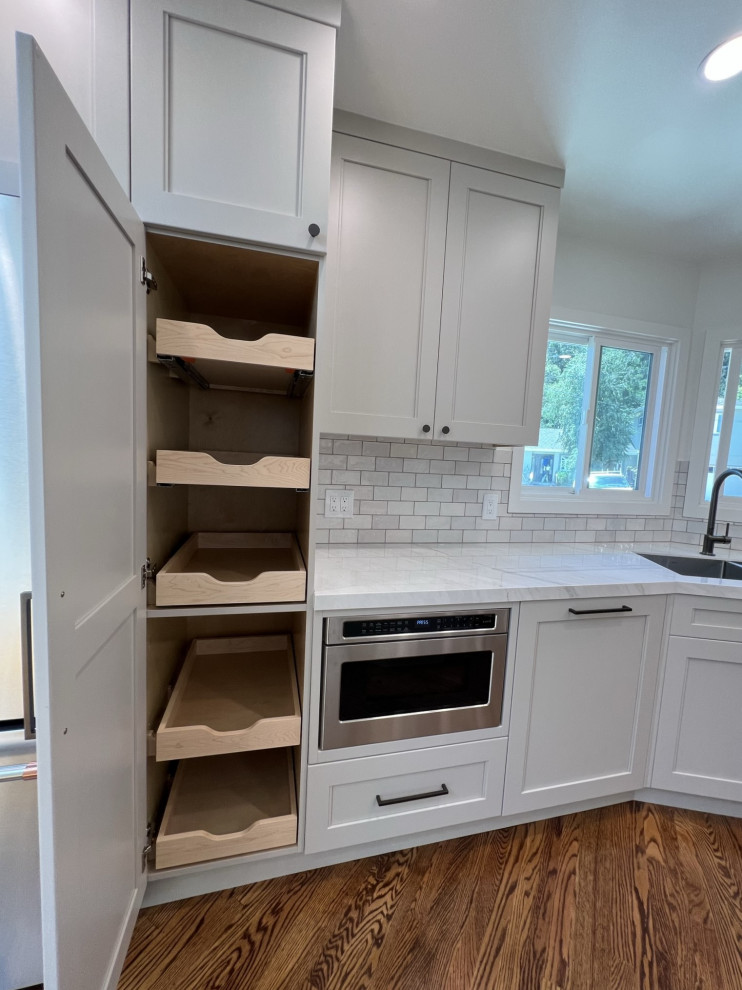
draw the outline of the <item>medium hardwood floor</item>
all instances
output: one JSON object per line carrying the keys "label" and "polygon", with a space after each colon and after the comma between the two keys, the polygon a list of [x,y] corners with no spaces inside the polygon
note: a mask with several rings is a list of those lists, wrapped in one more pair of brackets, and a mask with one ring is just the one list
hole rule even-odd
{"label": "medium hardwood floor", "polygon": [[627,802],[622,805],[384,855],[143,910],[138,920],[118,990],[613,990],[742,990],[742,820]]}

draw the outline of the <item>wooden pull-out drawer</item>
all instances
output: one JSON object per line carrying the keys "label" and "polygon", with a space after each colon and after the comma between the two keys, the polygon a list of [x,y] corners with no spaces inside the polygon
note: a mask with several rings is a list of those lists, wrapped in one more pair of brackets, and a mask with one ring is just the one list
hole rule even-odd
{"label": "wooden pull-out drawer", "polygon": [[291,750],[266,750],[257,752],[184,760],[179,765],[156,842],[155,851],[156,868],[161,869],[295,844],[297,836],[297,812],[293,765]]}
{"label": "wooden pull-out drawer", "polygon": [[208,325],[165,319],[157,319],[155,347],[157,355],[178,357],[188,362],[199,375],[212,385],[285,391],[288,384],[287,371],[314,371],[314,339],[281,333],[267,333],[257,340],[243,340],[223,336]]}
{"label": "wooden pull-out drawer", "polygon": [[210,451],[158,450],[156,454],[155,479],[156,484],[187,485],[191,484],[220,486],[259,487],[305,489],[309,487],[310,469],[310,459],[306,458],[232,452]]}
{"label": "wooden pull-out drawer", "polygon": [[156,734],[156,759],[162,761],[268,748],[299,746],[301,734],[301,715],[290,635],[274,635],[194,640],[191,646],[171,698]]}
{"label": "wooden pull-out drawer", "polygon": [[306,593],[306,570],[296,539],[291,533],[195,533],[156,574],[156,602],[157,606],[245,604],[264,602],[285,602],[304,601]]}
{"label": "wooden pull-out drawer", "polygon": [[316,852],[497,816],[501,813],[507,739],[499,738],[401,753],[309,766],[307,783],[306,852]]}

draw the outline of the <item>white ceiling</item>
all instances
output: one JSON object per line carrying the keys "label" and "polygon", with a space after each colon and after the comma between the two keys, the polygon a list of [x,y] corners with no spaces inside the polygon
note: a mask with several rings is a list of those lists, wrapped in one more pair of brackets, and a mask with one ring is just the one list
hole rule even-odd
{"label": "white ceiling", "polygon": [[518,156],[566,167],[566,179],[560,223],[563,228],[698,259],[742,247],[742,76],[713,86],[701,80],[696,69],[707,52],[724,37],[742,32],[742,4],[737,0],[345,0],[338,43],[335,104],[343,109]]}

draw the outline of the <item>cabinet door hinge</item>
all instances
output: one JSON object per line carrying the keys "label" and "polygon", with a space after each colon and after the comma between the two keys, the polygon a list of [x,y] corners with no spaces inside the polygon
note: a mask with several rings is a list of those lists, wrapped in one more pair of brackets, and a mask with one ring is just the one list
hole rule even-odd
{"label": "cabinet door hinge", "polygon": [[151,821],[147,823],[145,844],[142,851],[142,871],[146,870],[148,857],[154,847],[155,837],[155,832],[154,823]]}
{"label": "cabinet door hinge", "polygon": [[141,588],[144,589],[146,585],[147,580],[152,580],[155,576],[157,568],[157,565],[152,563],[151,559],[148,557],[145,562],[141,567]]}
{"label": "cabinet door hinge", "polygon": [[148,269],[145,257],[141,257],[140,278],[141,284],[145,286],[148,294],[153,290],[158,290],[157,282],[152,273]]}

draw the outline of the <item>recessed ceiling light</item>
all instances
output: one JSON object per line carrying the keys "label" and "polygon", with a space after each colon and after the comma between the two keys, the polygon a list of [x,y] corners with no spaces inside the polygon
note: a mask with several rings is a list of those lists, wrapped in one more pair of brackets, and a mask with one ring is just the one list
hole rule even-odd
{"label": "recessed ceiling light", "polygon": [[700,70],[704,77],[710,81],[722,81],[742,72],[742,35],[738,35],[722,43],[709,53],[701,64]]}

